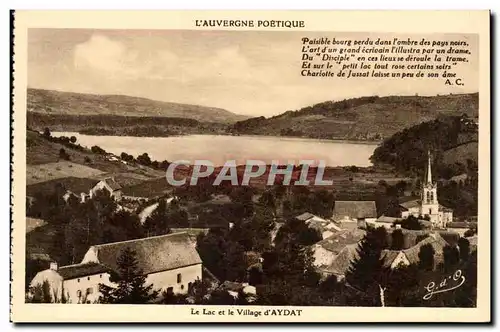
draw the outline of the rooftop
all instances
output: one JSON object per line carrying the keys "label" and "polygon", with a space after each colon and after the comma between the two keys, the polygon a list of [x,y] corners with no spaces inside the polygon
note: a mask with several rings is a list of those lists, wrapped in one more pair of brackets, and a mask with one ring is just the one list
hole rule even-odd
{"label": "rooftop", "polygon": [[82,264],[77,264],[59,267],[57,271],[60,276],[65,280],[74,279],[80,277],[86,276],[103,273],[109,271],[106,267],[100,264],[96,263],[86,263]]}
{"label": "rooftop", "polygon": [[342,217],[359,218],[377,218],[377,212],[376,205],[375,201],[335,201],[335,205],[333,213],[335,217],[344,218]]}
{"label": "rooftop", "polygon": [[194,244],[186,232],[176,233],[139,239],[92,246],[89,250],[95,250],[98,262],[111,268],[118,272],[118,267],[116,263],[117,259],[125,248],[129,248],[135,251],[137,256],[138,266],[144,274],[149,274],[202,263],[200,256],[197,252]]}

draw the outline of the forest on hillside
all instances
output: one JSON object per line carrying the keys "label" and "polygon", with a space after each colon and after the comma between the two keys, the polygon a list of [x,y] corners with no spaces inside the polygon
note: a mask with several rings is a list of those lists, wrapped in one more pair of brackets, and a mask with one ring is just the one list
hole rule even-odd
{"label": "forest on hillside", "polygon": [[[396,171],[414,176],[423,177],[429,151],[431,152],[437,176],[447,179],[456,175],[477,170],[477,143],[478,137],[478,125],[465,114],[460,116],[441,117],[432,121],[425,122],[398,132],[381,143],[375,150],[370,159],[376,165],[384,164],[393,166]],[[447,158],[446,163],[443,159],[445,152],[460,147],[468,147],[476,149],[475,153],[470,154],[476,157],[464,160]]]}

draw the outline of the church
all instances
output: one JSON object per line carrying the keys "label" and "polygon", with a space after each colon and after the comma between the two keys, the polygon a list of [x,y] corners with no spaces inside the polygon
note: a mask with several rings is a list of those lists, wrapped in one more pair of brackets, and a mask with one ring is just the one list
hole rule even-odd
{"label": "church", "polygon": [[400,204],[402,209],[401,216],[403,218],[407,218],[411,215],[418,218],[420,216],[429,217],[433,228],[446,228],[447,224],[453,221],[453,211],[439,204],[437,192],[437,183],[432,181],[431,156],[429,150],[428,157],[428,164],[425,181],[423,182],[421,190],[421,195],[420,199],[408,201]]}

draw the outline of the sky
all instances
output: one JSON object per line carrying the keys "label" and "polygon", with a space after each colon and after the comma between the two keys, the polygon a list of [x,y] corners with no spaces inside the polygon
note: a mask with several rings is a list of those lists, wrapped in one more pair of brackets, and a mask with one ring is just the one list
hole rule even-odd
{"label": "sky", "polygon": [[459,66],[457,71],[466,84],[462,86],[445,86],[442,80],[413,80],[362,78],[349,79],[304,77],[300,75],[303,37],[357,38],[396,37],[403,39],[406,35],[320,32],[219,31],[183,30],[101,30],[67,29],[30,29],[28,51],[28,87],[84,93],[129,95],[164,101],[193,104],[222,108],[235,113],[253,116],[273,116],[289,110],[296,110],[319,102],[365,96],[406,95],[427,95],[478,92],[478,59],[476,51],[478,40],[476,35],[461,36],[433,35],[433,39],[439,40],[456,39],[466,40],[470,43],[472,52],[469,63]]}

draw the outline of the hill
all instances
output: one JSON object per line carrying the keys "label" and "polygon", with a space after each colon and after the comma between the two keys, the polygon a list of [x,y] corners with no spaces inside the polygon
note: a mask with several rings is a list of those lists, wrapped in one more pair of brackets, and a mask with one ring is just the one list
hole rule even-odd
{"label": "hill", "polygon": [[121,95],[104,95],[88,94],[29,88],[27,92],[27,108],[28,112],[34,112],[43,114],[58,115],[110,115],[140,117],[166,117],[192,119],[203,122],[230,123],[248,118],[247,116],[235,114],[223,109],[203,106],[159,101],[144,98]]}
{"label": "hill", "polygon": [[457,116],[441,117],[432,121],[428,121],[400,131],[384,141],[375,150],[370,159],[376,165],[389,164],[399,172],[422,176],[427,160],[427,152],[431,151],[438,176],[446,178],[476,169],[478,158],[478,127],[475,121],[464,115],[459,117]]}
{"label": "hill", "polygon": [[[76,145],[74,147],[51,141],[37,132],[27,130],[26,137],[26,175],[27,185],[42,183],[48,181],[56,181],[69,176],[81,178],[88,178],[97,179],[112,176],[124,186],[133,185],[146,180],[159,178],[164,176],[164,172],[158,169],[155,169],[134,163],[129,163],[125,164],[117,160],[111,160],[107,155],[96,153]],[[61,149],[63,149],[70,160],[65,160],[61,159]]]}
{"label": "hill", "polygon": [[344,100],[335,102],[331,101],[324,102],[295,111],[289,111],[277,116],[269,118],[260,117],[239,121],[233,124],[231,131],[236,134],[291,136],[326,139],[379,140],[389,137],[400,130],[423,122],[432,120],[439,116],[459,116],[465,113],[471,118],[478,117],[478,93],[469,94],[434,96],[427,97],[421,96],[412,96],[366,97]]}

